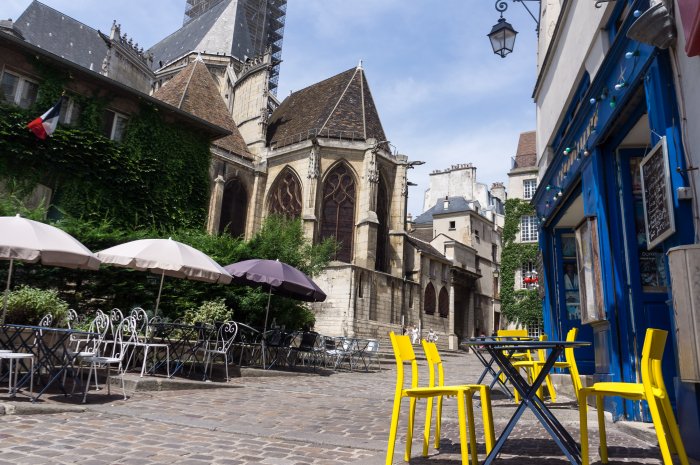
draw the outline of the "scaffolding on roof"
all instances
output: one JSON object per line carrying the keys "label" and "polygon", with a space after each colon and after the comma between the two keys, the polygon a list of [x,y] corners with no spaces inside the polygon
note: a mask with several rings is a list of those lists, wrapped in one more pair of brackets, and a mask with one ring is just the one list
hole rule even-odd
{"label": "scaffolding on roof", "polygon": [[[238,0],[242,5],[253,55],[261,55],[269,51],[272,57],[272,65],[268,87],[270,92],[275,96],[278,83],[286,13],[287,0]],[[186,0],[185,15],[183,25],[192,21],[222,2],[224,0]],[[247,57],[236,57],[244,60]]]}

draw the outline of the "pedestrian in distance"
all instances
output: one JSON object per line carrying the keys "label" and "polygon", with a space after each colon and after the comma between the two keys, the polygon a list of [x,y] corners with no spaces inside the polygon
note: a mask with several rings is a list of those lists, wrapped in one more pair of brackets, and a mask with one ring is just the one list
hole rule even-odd
{"label": "pedestrian in distance", "polygon": [[416,344],[419,343],[420,339],[420,332],[417,326],[414,324],[411,331],[411,338],[412,344]]}

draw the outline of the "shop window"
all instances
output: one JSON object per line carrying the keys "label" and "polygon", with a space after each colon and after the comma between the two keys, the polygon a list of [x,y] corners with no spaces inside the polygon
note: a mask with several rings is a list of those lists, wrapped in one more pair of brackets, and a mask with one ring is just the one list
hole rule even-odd
{"label": "shop window", "polygon": [[39,88],[38,84],[22,76],[5,71],[0,82],[0,97],[5,102],[14,104],[26,109],[30,107],[35,103],[38,93]]}
{"label": "shop window", "polygon": [[440,317],[447,318],[449,315],[449,294],[446,288],[442,287],[439,294],[438,301],[438,310]]}
{"label": "shop window", "polygon": [[425,313],[432,315],[435,313],[436,300],[436,296],[434,287],[433,287],[432,283],[428,283],[425,289],[424,296],[424,305],[423,305]]}
{"label": "shop window", "polygon": [[102,132],[107,137],[118,142],[122,141],[125,133],[127,120],[126,116],[111,110],[104,110]]}
{"label": "shop window", "polygon": [[520,230],[521,234],[521,242],[536,242],[538,239],[538,229],[537,218],[534,216],[521,216],[521,226]]}
{"label": "shop window", "polygon": [[527,200],[532,199],[536,190],[537,184],[537,179],[528,179],[523,181],[523,199]]}

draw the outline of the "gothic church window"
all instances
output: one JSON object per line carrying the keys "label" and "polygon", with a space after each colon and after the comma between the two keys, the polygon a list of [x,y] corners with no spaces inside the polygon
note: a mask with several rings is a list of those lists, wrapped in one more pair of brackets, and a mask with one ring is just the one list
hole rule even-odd
{"label": "gothic church window", "polygon": [[352,259],[355,212],[355,180],[350,170],[345,164],[341,163],[331,170],[324,183],[323,190],[322,219],[319,239],[323,240],[329,237],[334,237],[339,244],[335,258],[337,260],[350,263]]}
{"label": "gothic church window", "polygon": [[445,287],[442,287],[439,294],[438,301],[438,307],[439,315],[444,318],[448,317],[449,313],[449,296],[448,292]]}
{"label": "gothic church window", "polygon": [[301,187],[298,178],[291,169],[285,168],[279,176],[271,190],[269,205],[269,213],[284,216],[290,218],[296,218],[301,216],[302,209],[301,196]]}
{"label": "gothic church window", "polygon": [[376,254],[375,269],[382,272],[388,272],[389,268],[388,245],[389,240],[388,209],[388,199],[387,190],[383,178],[380,176],[378,184],[377,201],[376,211],[378,222]]}
{"label": "gothic church window", "polygon": [[239,180],[234,179],[227,182],[225,186],[222,200],[221,213],[219,227],[219,233],[227,233],[232,236],[236,237],[244,235],[247,212],[248,197],[245,188]]}
{"label": "gothic church window", "polygon": [[435,313],[436,301],[436,296],[434,286],[429,282],[425,289],[424,296],[424,309],[425,313],[431,315]]}

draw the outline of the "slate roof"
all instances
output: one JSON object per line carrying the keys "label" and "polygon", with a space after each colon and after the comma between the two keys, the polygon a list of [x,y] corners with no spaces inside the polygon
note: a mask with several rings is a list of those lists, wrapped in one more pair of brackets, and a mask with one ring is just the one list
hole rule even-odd
{"label": "slate roof", "polygon": [[430,244],[421,240],[410,235],[405,235],[408,242],[422,253],[431,255],[439,258],[446,259],[446,257]]}
{"label": "slate roof", "polygon": [[517,168],[532,167],[536,166],[536,131],[530,131],[521,133],[519,139],[513,168]]}
{"label": "slate roof", "polygon": [[103,60],[108,52],[108,45],[100,36],[98,31],[38,1],[34,0],[15,22],[14,28],[19,31],[27,42],[74,63],[96,72],[100,72]]}
{"label": "slate roof", "polygon": [[217,85],[203,61],[197,59],[185,67],[176,75],[155,92],[154,97],[169,104],[231,131],[231,135],[215,140],[213,144],[225,150],[247,159],[253,160],[252,154],[248,151],[247,146],[228,110],[226,105],[219,93]]}
{"label": "slate roof", "polygon": [[[205,50],[198,50],[200,44],[211,30],[217,22],[222,14],[233,0],[226,0],[215,6],[210,10],[205,12],[200,16],[188,22],[179,29],[157,43],[148,50],[153,56],[152,70],[156,70],[176,59],[192,51],[204,52]],[[212,53],[217,52],[222,52],[231,53],[231,50],[206,50]],[[227,26],[232,29],[233,25],[230,24]],[[231,17],[231,22],[235,19]]]}
{"label": "slate roof", "polygon": [[374,137],[378,142],[387,140],[362,67],[358,66],[289,95],[272,114],[269,121],[267,135],[268,144],[279,147],[315,136],[323,137],[364,140]]}
{"label": "slate roof", "polygon": [[469,201],[459,195],[455,197],[449,197],[448,200],[449,204],[448,209],[444,209],[444,200],[440,200],[430,209],[424,212],[415,218],[413,222],[416,224],[423,224],[432,223],[434,215],[446,213],[454,213],[474,210],[472,207],[474,201]]}

